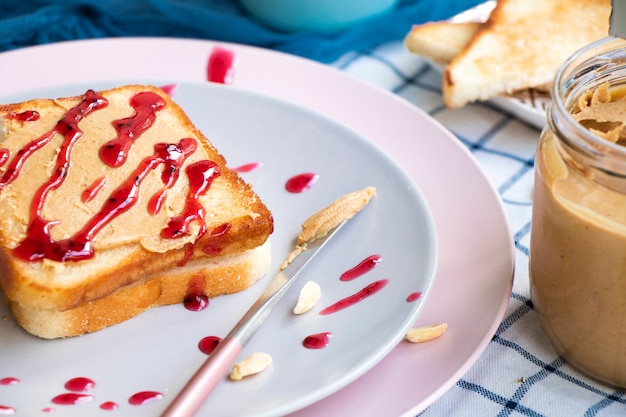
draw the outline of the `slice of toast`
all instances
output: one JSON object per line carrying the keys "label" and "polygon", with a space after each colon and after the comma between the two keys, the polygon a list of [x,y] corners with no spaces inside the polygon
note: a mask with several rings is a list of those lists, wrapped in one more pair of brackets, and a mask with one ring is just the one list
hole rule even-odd
{"label": "slice of toast", "polygon": [[483,24],[479,22],[465,22],[457,23],[445,21],[438,22],[429,22],[419,25],[414,25],[405,38],[404,42],[407,50],[415,54],[423,57],[438,65],[446,65],[456,57],[470,41],[474,35]]}
{"label": "slice of toast", "polygon": [[445,104],[451,108],[459,108],[470,102],[485,100],[524,89],[551,83],[561,63],[583,46],[608,35],[612,0],[499,0],[488,20],[475,34],[467,45],[448,65],[443,75],[443,94]]}
{"label": "slice of toast", "polygon": [[[226,160],[193,125],[181,108],[160,89],[149,86],[131,85],[100,92],[88,91],[83,96],[54,99],[40,99],[0,106],[0,219],[0,283],[6,302],[18,321],[26,330],[44,337],[64,337],[98,329],[103,326],[70,326],[65,322],[82,320],[93,323],[95,318],[83,313],[99,300],[109,300],[112,306],[131,287],[138,291],[157,284],[177,282],[177,297],[126,297],[127,311],[135,311],[167,303],[181,302],[193,280],[194,291],[200,290],[211,296],[244,290],[269,267],[269,252],[265,244],[274,227],[271,213],[248,184],[226,166]],[[135,314],[119,315],[101,301],[98,313],[102,323],[114,324]],[[198,275],[204,275],[204,282],[197,288]],[[34,331],[43,328],[56,328],[47,332]]]}

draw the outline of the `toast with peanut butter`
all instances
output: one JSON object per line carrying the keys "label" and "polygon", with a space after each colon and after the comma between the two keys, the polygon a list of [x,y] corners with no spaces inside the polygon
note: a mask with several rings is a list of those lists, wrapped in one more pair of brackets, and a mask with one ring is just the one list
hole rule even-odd
{"label": "toast with peanut butter", "polygon": [[153,306],[178,303],[190,295],[216,296],[246,289],[266,272],[270,264],[269,237],[273,230],[273,221],[270,211],[247,183],[227,167],[225,158],[192,123],[181,108],[158,87],[130,85],[99,92],[90,90],[81,96],[52,99],[39,99],[0,106],[0,284],[6,302],[16,321],[30,333],[45,338],[67,337],[95,331],[128,319]]}
{"label": "toast with peanut butter", "polygon": [[[408,50],[432,60],[443,57],[447,62],[442,79],[443,100],[448,108],[459,108],[474,101],[483,101],[529,89],[545,90],[552,82],[561,63],[582,47],[608,35],[611,10],[611,0],[499,0],[486,21],[477,27],[475,23],[430,22],[412,28],[405,40]],[[476,30],[472,33],[467,26],[471,25]],[[428,50],[421,45],[430,45]]]}

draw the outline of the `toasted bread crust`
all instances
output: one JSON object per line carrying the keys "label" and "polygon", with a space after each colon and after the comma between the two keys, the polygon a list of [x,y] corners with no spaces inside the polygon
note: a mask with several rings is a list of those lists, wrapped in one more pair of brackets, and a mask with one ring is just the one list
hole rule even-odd
{"label": "toasted bread crust", "polygon": [[7,303],[16,322],[28,332],[41,338],[50,339],[76,336],[97,331],[132,318],[153,307],[182,303],[192,287],[194,291],[200,291],[210,298],[221,295],[235,293],[246,289],[260,278],[269,267],[269,241],[260,247],[240,254],[220,257],[220,259],[208,262],[192,262],[182,268],[175,268],[142,278],[140,281],[118,288],[112,293],[102,298],[95,299],[71,309],[60,311],[39,310],[26,307],[10,300]]}
{"label": "toasted bread crust", "polygon": [[443,89],[444,103],[450,108],[458,108],[468,103],[551,83],[560,64],[578,49],[592,42],[608,35],[611,6],[610,0],[499,0],[486,23],[479,29],[466,46],[447,66],[443,79]]}
{"label": "toasted bread crust", "polygon": [[[50,146],[39,149],[24,163],[17,179],[0,185],[0,216],[4,217],[0,231],[0,287],[8,304],[27,330],[45,324],[47,315],[77,320],[79,312],[106,316],[107,302],[101,301],[124,288],[134,294],[150,294],[149,287],[171,283],[185,284],[184,271],[207,275],[207,292],[216,294],[243,290],[258,278],[260,269],[253,265],[269,267],[269,251],[261,249],[273,230],[273,219],[270,211],[247,183],[235,172],[229,169],[224,158],[192,123],[181,108],[160,89],[152,86],[132,85],[99,92],[108,102],[108,106],[83,117],[77,126],[84,133],[72,148],[70,167],[61,186],[49,191],[40,214],[43,218],[60,222],[52,227],[51,239],[55,241],[70,239],[97,216],[116,190],[125,186],[148,156],[156,152],[156,143],[181,143],[188,138],[198,144],[181,165],[178,181],[165,191],[160,210],[149,215],[151,196],[158,195],[165,186],[160,171],[148,172],[138,190],[136,203],[110,220],[92,240],[93,256],[89,259],[59,261],[48,259],[26,260],[16,255],[15,248],[27,236],[37,189],[51,177],[61,141],[49,142]],[[69,110],[77,107],[85,95],[52,100],[40,99],[0,106],[0,128],[3,138],[0,147],[12,157],[51,130]],[[160,96],[165,103],[150,126],[133,141],[123,166],[111,168],[97,157],[97,151],[116,134],[111,120],[124,120],[132,116],[131,99],[147,92]],[[192,182],[182,175],[189,166],[206,160],[217,166],[217,173],[205,194],[197,194],[190,203]],[[181,217],[192,204],[198,204],[205,214],[190,221],[188,231],[165,238],[162,232],[174,217]],[[181,302],[182,298],[160,295],[159,301],[149,301],[149,295],[141,295],[129,312],[144,306]],[[93,200],[80,200],[80,192],[104,177],[105,181]],[[25,121],[14,116],[37,111],[42,117],[34,121]],[[67,332],[50,332],[60,337],[78,334],[79,329]],[[0,179],[9,171],[10,162],[0,166]],[[107,322],[117,323],[117,313],[111,310]],[[122,298],[118,295],[110,299],[113,305]],[[85,332],[100,327],[91,323]],[[98,307],[86,307],[97,300]],[[157,277],[154,284],[146,277]],[[227,282],[238,277],[231,287]],[[217,281],[223,290],[215,290]],[[33,317],[42,322],[35,326]]]}
{"label": "toasted bread crust", "polygon": [[407,50],[430,60],[434,63],[442,65],[446,65],[462,51],[482,25],[480,22],[470,22],[456,23],[444,21],[438,22],[429,22],[419,25],[413,26],[411,30],[406,36],[404,42]]}

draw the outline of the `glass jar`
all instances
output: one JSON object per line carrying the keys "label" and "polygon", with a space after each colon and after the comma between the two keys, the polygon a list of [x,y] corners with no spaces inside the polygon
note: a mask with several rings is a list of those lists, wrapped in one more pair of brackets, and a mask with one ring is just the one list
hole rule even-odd
{"label": "glass jar", "polygon": [[571,114],[580,96],[604,83],[609,83],[612,92],[626,89],[626,41],[614,38],[605,38],[582,49],[566,61],[558,71],[551,91],[552,103],[547,112],[548,123],[542,132],[536,155],[530,255],[530,279],[531,297],[543,330],[557,351],[569,364],[602,381],[626,388],[626,147],[604,140],[577,122]]}

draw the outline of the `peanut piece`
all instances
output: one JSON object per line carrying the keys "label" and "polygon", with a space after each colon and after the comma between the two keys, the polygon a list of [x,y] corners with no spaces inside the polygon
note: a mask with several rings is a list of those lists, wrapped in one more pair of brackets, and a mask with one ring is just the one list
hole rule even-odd
{"label": "peanut piece", "polygon": [[293,309],[292,313],[298,315],[309,311],[318,303],[321,298],[321,288],[316,282],[312,281],[308,281],[302,288],[299,294],[297,302]]}
{"label": "peanut piece", "polygon": [[447,327],[447,323],[442,323],[442,324],[426,326],[417,328],[411,328],[407,333],[405,337],[408,342],[415,343],[419,343],[428,341],[439,337],[446,331]]}
{"label": "peanut piece", "polygon": [[242,379],[247,376],[259,373],[266,369],[272,361],[271,355],[262,352],[258,352],[251,355],[234,365],[230,374],[230,379],[237,381]]}

